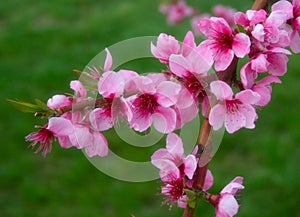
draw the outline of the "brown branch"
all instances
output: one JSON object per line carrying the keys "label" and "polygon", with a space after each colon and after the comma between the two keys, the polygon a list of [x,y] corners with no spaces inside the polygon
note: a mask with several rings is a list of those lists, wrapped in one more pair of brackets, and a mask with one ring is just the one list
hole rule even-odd
{"label": "brown branch", "polygon": [[269,1],[270,0],[256,0],[252,6],[251,9],[254,10],[266,9],[268,5]]}
{"label": "brown branch", "polygon": [[[210,138],[211,127],[209,123],[208,118],[210,111],[209,107],[204,119],[199,133],[198,144],[198,150],[197,157],[200,163],[201,159],[208,157],[204,153],[206,148],[210,148],[209,145],[213,145],[209,142]],[[217,73],[219,79],[225,82],[231,86],[236,79],[236,71],[239,58],[235,57],[230,66],[224,71]],[[194,181],[193,186],[195,190],[203,189],[204,182],[208,167],[208,162],[204,166],[198,165],[198,166],[194,175],[193,180]],[[269,0],[255,0],[254,4],[252,5],[251,9],[254,10],[264,9],[268,7]],[[195,208],[188,207],[185,209],[182,217],[194,217],[198,201],[197,200]]]}

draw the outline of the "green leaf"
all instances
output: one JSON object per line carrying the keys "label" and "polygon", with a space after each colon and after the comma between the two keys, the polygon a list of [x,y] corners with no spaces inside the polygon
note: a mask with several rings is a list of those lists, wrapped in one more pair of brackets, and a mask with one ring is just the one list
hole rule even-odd
{"label": "green leaf", "polygon": [[184,189],[185,192],[188,197],[188,201],[186,202],[188,202],[188,206],[191,208],[195,208],[197,203],[197,193],[193,191],[188,189]]}
{"label": "green leaf", "polygon": [[237,24],[238,31],[242,33],[246,33],[246,32],[245,28],[241,25]]}
{"label": "green leaf", "polygon": [[48,108],[46,104],[43,102],[37,99],[35,99],[35,103],[27,102],[29,101],[15,100],[7,99],[7,102],[17,109],[18,110],[25,113],[34,113],[36,116],[47,117],[54,114],[55,112],[55,111]]}

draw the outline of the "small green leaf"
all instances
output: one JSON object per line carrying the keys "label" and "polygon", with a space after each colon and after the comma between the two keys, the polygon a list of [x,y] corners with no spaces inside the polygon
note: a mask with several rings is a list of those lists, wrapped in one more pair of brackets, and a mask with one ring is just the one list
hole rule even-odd
{"label": "small green leaf", "polygon": [[185,192],[188,197],[188,201],[186,202],[188,202],[188,206],[191,208],[195,208],[197,203],[197,193],[193,191],[188,189],[184,189]]}
{"label": "small green leaf", "polygon": [[242,33],[246,33],[246,32],[245,28],[241,25],[237,24],[238,31]]}
{"label": "small green leaf", "polygon": [[36,98],[35,103],[19,100],[15,100],[7,99],[8,100],[6,101],[18,110],[25,113],[33,113],[36,115],[34,116],[44,117],[48,117],[54,114],[55,112],[55,111],[47,107],[47,105],[43,102],[37,99]]}
{"label": "small green leaf", "polygon": [[40,111],[40,109],[38,105],[33,104],[29,102],[23,101],[18,101],[7,99],[7,102],[17,109],[18,110],[22,112],[29,113],[35,113]]}

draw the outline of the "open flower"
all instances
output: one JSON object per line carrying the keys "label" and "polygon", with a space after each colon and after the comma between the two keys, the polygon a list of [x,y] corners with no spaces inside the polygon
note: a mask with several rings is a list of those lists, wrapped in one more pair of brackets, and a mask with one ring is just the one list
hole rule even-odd
{"label": "open flower", "polygon": [[208,39],[203,41],[200,45],[200,49],[208,52],[212,50],[215,61],[215,69],[218,71],[222,71],[226,69],[231,63],[234,57],[234,55],[240,58],[244,57],[249,53],[250,49],[250,45],[251,45],[249,37],[243,33],[239,33],[235,34],[230,27],[226,20],[222,18],[212,17],[209,19],[204,19],[200,21],[198,25],[199,29],[204,35],[208,37]]}
{"label": "open flower", "polygon": [[216,97],[220,101],[216,105],[212,107],[209,117],[209,122],[215,131],[221,128],[224,123],[226,129],[229,133],[233,133],[243,127],[251,129],[255,127],[254,122],[257,118],[257,115],[253,105],[257,103],[260,99],[260,95],[248,89],[240,92],[234,96],[233,92],[229,85],[222,81],[213,81],[210,85],[211,91]]}
{"label": "open flower", "polygon": [[184,19],[184,18],[192,15],[193,14],[193,10],[191,7],[187,6],[185,1],[184,0],[180,0],[180,1],[172,3],[171,5],[161,5],[160,7],[160,11],[165,14],[167,15],[167,19],[170,24],[174,24],[178,23]]}
{"label": "open flower", "polygon": [[133,116],[130,122],[130,126],[136,130],[142,132],[149,128],[152,123],[159,132],[166,133],[172,132],[176,126],[176,111],[172,108],[177,102],[177,98],[179,93],[181,89],[180,85],[176,83],[171,81],[167,81],[155,82],[151,78],[144,76],[139,76],[133,80],[136,86],[138,93],[132,96],[127,100],[129,100]]}

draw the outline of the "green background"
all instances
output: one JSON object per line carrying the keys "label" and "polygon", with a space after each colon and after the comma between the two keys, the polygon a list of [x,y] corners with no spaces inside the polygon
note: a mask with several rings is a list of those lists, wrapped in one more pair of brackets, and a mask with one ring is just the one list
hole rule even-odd
{"label": "green background", "polygon": [[[53,1],[13,0],[0,2],[0,113],[1,117],[0,134],[0,216],[68,216],[72,217],[87,216],[148,217],[181,216],[182,210],[174,206],[170,211],[168,206],[160,206],[164,198],[159,195],[160,187],[159,180],[143,183],[130,183],[114,179],[104,174],[91,165],[82,153],[74,148],[68,150],[60,149],[56,142],[52,152],[45,158],[29,149],[23,137],[33,130],[34,125],[44,123],[26,114],[20,113],[5,102],[6,98],[31,100],[37,98],[45,101],[54,94],[71,92],[69,88],[69,82],[77,78],[72,69],[82,70],[89,61],[104,48],[123,40],[138,36],[155,36],[162,32],[174,35],[178,40],[182,40],[186,32],[190,28],[188,19],[178,26],[169,26],[164,16],[158,12],[159,1],[140,0],[136,1],[57,0]],[[245,177],[245,189],[240,193],[239,202],[241,206],[239,216],[249,217],[256,216],[300,216],[299,203],[300,181],[299,164],[300,148],[299,117],[300,101],[299,90],[300,74],[299,55],[293,55],[290,59],[286,76],[282,78],[283,84],[275,86],[271,103],[265,108],[258,110],[259,119],[254,130],[243,129],[233,135],[225,134],[221,147],[209,165],[216,179],[211,192],[217,193],[232,179],[238,175]],[[154,149],[146,151],[128,146],[115,139],[112,132],[107,132],[108,139],[117,152],[132,160],[147,160]],[[130,62],[128,66],[140,72],[155,70],[159,71],[161,66],[156,60]],[[209,12],[213,5],[224,2],[215,0],[205,1],[196,0],[187,2],[199,8],[201,12]],[[197,216],[214,216],[214,208],[204,202],[198,207]],[[251,1],[229,0],[227,4],[243,11],[251,7]]]}

